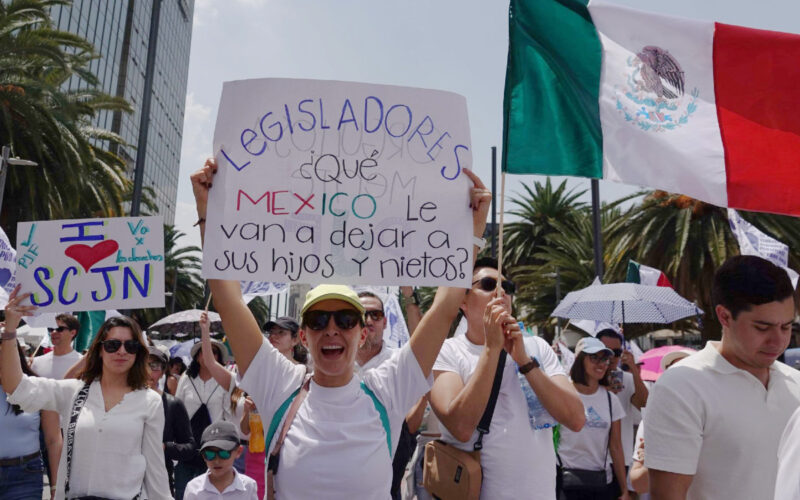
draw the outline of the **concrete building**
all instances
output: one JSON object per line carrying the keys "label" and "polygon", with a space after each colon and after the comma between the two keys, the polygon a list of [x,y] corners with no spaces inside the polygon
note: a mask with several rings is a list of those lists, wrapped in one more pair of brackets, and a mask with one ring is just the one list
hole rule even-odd
{"label": "concrete building", "polygon": [[[53,7],[50,13],[57,29],[78,34],[93,43],[100,57],[92,62],[91,69],[98,78],[100,87],[108,94],[124,97],[135,108],[132,114],[103,112],[97,116],[95,125],[119,134],[129,146],[120,147],[117,152],[127,163],[130,178],[135,181],[139,170],[138,185],[153,189],[159,213],[168,225],[174,222],[190,51],[194,0],[74,0],[72,5]],[[71,88],[83,88],[86,84],[74,79],[66,83]]]}

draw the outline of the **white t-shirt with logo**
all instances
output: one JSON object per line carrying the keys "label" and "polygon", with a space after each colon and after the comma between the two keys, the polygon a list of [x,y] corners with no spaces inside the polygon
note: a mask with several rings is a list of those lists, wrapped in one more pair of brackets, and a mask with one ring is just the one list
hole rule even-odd
{"label": "white t-shirt with logo", "polygon": [[778,466],[778,452],[781,435],[795,410],[800,406],[800,372],[779,362],[774,362],[769,369],[769,380],[767,388],[753,375],[732,365],[718,351],[719,342],[708,342],[704,349],[686,358],[665,372],[653,387],[647,405],[645,434],[645,466],[652,469],[694,476],[686,498],[690,500],[713,499],[738,500],[771,499],[774,495]]}
{"label": "white t-shirt with logo", "polygon": [[[497,402],[488,434],[484,435],[481,456],[483,475],[481,498],[490,499],[542,499],[553,500],[555,496],[555,457],[551,429],[533,430],[529,422],[527,401],[518,380],[516,363],[508,355]],[[466,384],[474,372],[484,346],[473,344],[465,335],[446,339],[434,366],[434,371],[445,371],[457,373]],[[537,337],[525,337],[526,353],[537,357],[542,369],[548,376],[565,375],[557,357],[546,341]],[[478,436],[477,429],[467,443],[460,442],[442,425],[442,440],[462,450],[471,451]]]}
{"label": "white t-shirt with logo", "polygon": [[53,351],[33,359],[31,367],[36,374],[41,377],[61,380],[69,369],[81,359],[81,354],[72,349],[69,353],[59,356],[54,355]]}
{"label": "white t-shirt with logo", "polygon": [[[362,380],[383,405],[388,416],[393,451],[399,437],[406,414],[419,399],[430,390],[432,378],[424,376],[410,345],[406,345],[379,366],[356,374],[347,385],[339,387],[321,387],[311,380],[309,392],[298,411],[282,446],[278,471],[275,477],[276,499],[331,498],[354,499],[389,499],[392,477],[392,459],[380,415],[372,399],[360,386]],[[261,415],[266,434],[277,410],[304,381],[306,366],[293,364],[265,340],[239,384],[252,398]],[[282,419],[268,448],[269,453],[283,425]]]}
{"label": "white t-shirt with logo", "polygon": [[574,432],[562,425],[560,432],[560,438],[558,451],[563,467],[590,470],[602,470],[605,462],[607,482],[611,482],[613,476],[610,455],[608,451],[608,442],[611,424],[624,418],[625,411],[617,396],[601,386],[591,395],[578,393],[585,409],[586,423],[580,432]]}

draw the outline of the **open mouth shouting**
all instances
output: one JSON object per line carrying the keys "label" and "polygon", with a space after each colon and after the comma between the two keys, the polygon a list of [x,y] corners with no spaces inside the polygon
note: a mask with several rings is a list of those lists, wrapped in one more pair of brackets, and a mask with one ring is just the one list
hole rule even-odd
{"label": "open mouth shouting", "polygon": [[345,350],[344,346],[340,345],[330,344],[332,345],[325,345],[321,347],[321,353],[324,359],[334,360],[338,359],[344,355]]}

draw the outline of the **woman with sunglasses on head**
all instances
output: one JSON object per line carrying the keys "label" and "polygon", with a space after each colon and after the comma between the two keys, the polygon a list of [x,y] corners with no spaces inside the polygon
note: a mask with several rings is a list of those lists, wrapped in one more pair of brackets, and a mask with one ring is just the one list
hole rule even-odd
{"label": "woman with sunglasses on head", "polygon": [[[219,421],[235,421],[234,415],[230,410],[231,393],[236,387],[233,374],[223,366],[227,361],[227,348],[220,342],[210,338],[210,323],[207,313],[203,312],[200,319],[201,341],[193,346],[190,353],[192,360],[188,369],[181,377],[174,396],[182,401],[188,413],[195,442],[199,443],[205,428],[212,423]],[[178,462],[175,471],[175,486],[176,498],[181,499],[186,485],[190,480],[206,471],[206,465],[199,453],[195,453],[191,460]]]}
{"label": "woman with sunglasses on head", "polygon": [[[428,312],[422,319],[413,337],[397,354],[376,368],[356,375],[354,371],[356,353],[366,338],[363,306],[351,288],[340,285],[321,285],[309,291],[301,311],[300,339],[308,349],[315,369],[309,379],[304,366],[294,364],[263,339],[258,323],[244,303],[239,281],[209,280],[216,309],[220,314],[238,365],[243,387],[253,399],[265,422],[275,422],[274,438],[266,437],[269,458],[267,495],[275,491],[275,498],[389,498],[392,478],[392,455],[406,414],[428,390],[432,367],[465,293],[464,289],[440,287]],[[203,237],[208,195],[218,165],[212,158],[191,177]],[[475,185],[468,200],[473,210],[473,235],[483,236],[491,195],[474,173],[463,171]]]}
{"label": "woman with sunglasses on head", "polygon": [[134,498],[171,499],[164,460],[162,437],[164,417],[160,396],[147,388],[147,352],[141,330],[135,321],[126,317],[112,317],[102,324],[86,355],[86,366],[79,379],[55,380],[24,376],[17,353],[5,347],[14,345],[17,327],[22,317],[33,313],[37,307],[22,304],[31,294],[20,294],[18,285],[10,296],[5,309],[6,325],[2,334],[3,344],[1,370],[4,390],[9,393],[8,402],[19,405],[24,411],[50,410],[58,412],[67,426],[64,432],[64,446],[59,464],[56,499],[79,498],[129,499]]}
{"label": "woman with sunglasses on head", "polygon": [[[621,438],[620,421],[626,414],[617,396],[603,387],[608,383],[605,375],[613,353],[599,339],[588,337],[580,340],[576,347],[576,357],[570,371],[570,377],[585,408],[586,422],[580,432],[574,432],[564,426],[561,427],[558,449],[559,474],[558,478],[559,500],[629,500]],[[619,488],[614,485],[614,477]]]}

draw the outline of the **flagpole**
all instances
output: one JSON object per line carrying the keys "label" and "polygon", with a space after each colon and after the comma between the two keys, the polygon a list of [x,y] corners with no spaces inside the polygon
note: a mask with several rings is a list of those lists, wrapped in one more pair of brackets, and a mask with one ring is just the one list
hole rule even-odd
{"label": "flagpole", "polygon": [[598,179],[591,179],[591,189],[592,205],[594,252],[595,275],[602,280],[603,272],[603,256],[601,234],[600,203],[599,198],[599,183]]}
{"label": "flagpole", "polygon": [[501,175],[500,209],[499,212],[500,219],[498,233],[498,276],[496,288],[497,294],[499,294],[501,286],[503,266],[504,248],[504,240],[503,236],[504,230],[504,198],[506,173],[504,170]]}
{"label": "flagpole", "polygon": [[496,259],[497,253],[497,225],[496,217],[497,213],[496,196],[497,171],[496,166],[496,148],[494,145],[491,149],[491,156],[492,174],[491,181],[492,199],[491,236],[491,256]]}

